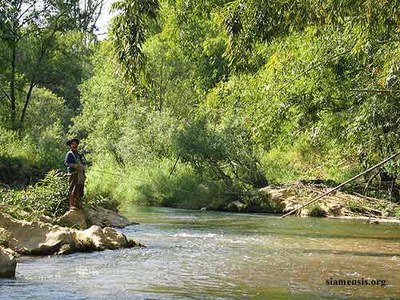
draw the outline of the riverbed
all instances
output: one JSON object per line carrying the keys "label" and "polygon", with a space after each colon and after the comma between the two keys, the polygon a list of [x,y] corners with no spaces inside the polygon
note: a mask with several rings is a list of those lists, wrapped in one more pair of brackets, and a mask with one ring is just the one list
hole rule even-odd
{"label": "riverbed", "polygon": [[141,224],[120,230],[148,247],[88,253],[77,253],[65,256],[33,257],[20,257],[15,279],[0,280],[0,299],[339,299],[398,299],[400,292],[400,227],[396,224],[367,224],[361,221],[290,217],[283,219],[275,215],[252,214],[240,214],[131,206],[124,212],[127,217]]}

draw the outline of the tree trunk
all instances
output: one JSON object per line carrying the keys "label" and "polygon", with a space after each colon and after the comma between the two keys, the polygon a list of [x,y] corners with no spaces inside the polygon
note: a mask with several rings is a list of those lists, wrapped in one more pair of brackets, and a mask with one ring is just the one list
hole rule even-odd
{"label": "tree trunk", "polygon": [[24,106],[21,115],[19,126],[18,130],[22,131],[25,118],[28,105],[31,99],[33,89],[37,83],[31,82],[29,86],[29,88],[26,96]]}
{"label": "tree trunk", "polygon": [[17,126],[16,121],[16,82],[15,84],[16,76],[16,66],[17,50],[16,43],[14,40],[11,45],[12,47],[11,52],[12,50],[11,67],[11,72],[10,87],[10,91],[11,119],[11,125],[14,130]]}

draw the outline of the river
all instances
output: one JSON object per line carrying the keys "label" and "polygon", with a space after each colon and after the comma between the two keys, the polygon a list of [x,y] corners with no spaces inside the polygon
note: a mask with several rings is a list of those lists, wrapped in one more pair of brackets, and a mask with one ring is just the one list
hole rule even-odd
{"label": "river", "polygon": [[289,217],[284,219],[270,215],[193,211],[163,208],[136,207],[132,206],[124,214],[141,224],[122,229],[125,234],[142,243],[148,247],[88,253],[77,253],[65,256],[33,257],[23,257],[19,259],[16,278],[0,280],[0,299],[243,299],[400,299],[400,225],[370,225],[358,221]]}

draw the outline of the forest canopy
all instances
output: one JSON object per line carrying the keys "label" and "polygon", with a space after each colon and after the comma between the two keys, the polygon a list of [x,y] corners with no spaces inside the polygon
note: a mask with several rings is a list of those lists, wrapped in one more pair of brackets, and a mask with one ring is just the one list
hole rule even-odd
{"label": "forest canopy", "polygon": [[[88,197],[99,199],[106,197],[146,204],[198,208],[209,205],[218,208],[228,201],[239,199],[250,202],[248,194],[266,185],[302,180],[343,181],[398,151],[400,128],[400,1],[309,1],[210,0],[200,1],[174,0],[120,0],[113,4],[114,14],[107,39],[99,41],[93,33],[102,1],[88,1],[85,8],[77,1],[0,0],[0,139],[4,146],[0,152],[0,172],[15,168],[15,179],[2,175],[1,182],[11,184],[43,174],[51,169],[61,167],[65,140],[68,136],[78,136],[91,164],[88,174]],[[394,161],[360,181],[361,192],[398,201],[400,197],[396,191],[399,162]],[[384,173],[392,182],[391,189],[376,189]]]}

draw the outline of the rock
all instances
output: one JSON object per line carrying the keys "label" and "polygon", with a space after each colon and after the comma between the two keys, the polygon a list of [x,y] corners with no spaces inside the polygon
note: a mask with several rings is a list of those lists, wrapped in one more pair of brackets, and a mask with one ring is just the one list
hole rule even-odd
{"label": "rock", "polygon": [[49,254],[64,254],[82,251],[92,251],[108,249],[125,248],[142,245],[127,238],[126,236],[112,228],[107,228],[101,229],[97,225],[85,230],[80,230],[53,225],[41,222],[30,222],[17,220],[6,214],[0,212],[0,227],[5,229],[9,238],[8,242],[8,246],[16,252],[23,254],[48,255]]}
{"label": "rock", "polygon": [[92,205],[79,209],[68,210],[64,215],[57,219],[56,224],[72,228],[82,229],[86,229],[93,225],[99,226],[103,228],[106,227],[110,227],[123,228],[129,225],[138,224],[138,223],[133,222],[113,211],[96,205]]}
{"label": "rock", "polygon": [[112,227],[121,228],[125,227],[129,225],[139,224],[128,220],[126,217],[122,216],[115,212],[104,208],[99,206],[91,206],[85,208],[85,213],[87,218],[87,222],[91,225],[96,225],[102,227]]}
{"label": "rock", "polygon": [[343,208],[342,205],[334,203],[334,204],[331,205],[328,209],[328,215],[333,216],[339,216],[343,214],[342,209]]}
{"label": "rock", "polygon": [[16,263],[15,254],[12,250],[4,248],[0,246],[0,278],[10,278],[15,277]]}
{"label": "rock", "polygon": [[73,209],[68,211],[62,216],[56,222],[62,226],[63,226],[81,229],[87,229],[88,227],[86,220],[86,216],[85,212],[81,209]]}
{"label": "rock", "polygon": [[43,215],[39,217],[39,220],[46,223],[52,223],[52,225],[55,221],[54,219],[49,216],[45,215]]}
{"label": "rock", "polygon": [[7,248],[8,246],[7,247],[7,242],[9,238],[8,233],[5,229],[0,227],[0,246],[3,246]]}
{"label": "rock", "polygon": [[96,226],[91,226],[90,228],[80,232],[78,235],[78,239],[82,241],[91,240],[91,242],[96,249],[97,250],[111,249],[115,249],[120,248],[127,244],[127,238],[122,234],[109,227],[103,228]]}
{"label": "rock", "polygon": [[247,205],[239,201],[233,201],[227,205],[227,209],[230,211],[238,212],[242,212],[246,210],[247,209]]}
{"label": "rock", "polygon": [[272,202],[277,202],[279,203],[291,196],[291,190],[290,192],[287,188],[274,186],[269,186],[259,189],[259,191],[265,193],[270,198]]}

